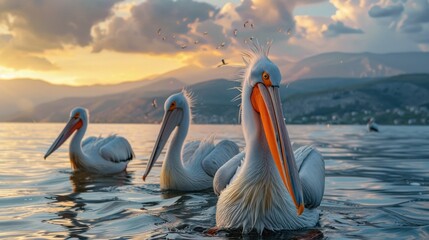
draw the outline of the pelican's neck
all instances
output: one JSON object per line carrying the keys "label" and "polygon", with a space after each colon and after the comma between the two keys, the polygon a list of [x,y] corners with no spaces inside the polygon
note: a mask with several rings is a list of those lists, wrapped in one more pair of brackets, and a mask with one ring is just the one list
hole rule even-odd
{"label": "pelican's neck", "polygon": [[[246,142],[245,156],[243,168],[245,169],[245,172],[261,173],[272,168],[274,165],[267,141],[263,130],[262,125],[259,114],[253,110],[253,107],[250,101],[246,101],[245,99],[250,99],[250,94],[249,97],[243,97],[243,109],[248,109],[243,111],[242,116],[242,124],[245,142]],[[263,177],[263,174],[256,174],[257,177]]]}
{"label": "pelican's neck", "polygon": [[82,140],[86,132],[87,127],[88,123],[86,122],[84,122],[81,128],[77,130],[72,139],[70,143],[69,153],[70,155],[70,159],[72,160],[72,164],[76,164],[73,162],[84,158],[84,153],[82,149]]}
{"label": "pelican's neck", "polygon": [[278,173],[277,172],[268,144],[265,139],[264,132],[258,133],[259,137],[249,141],[256,144],[251,144],[247,145],[245,152],[245,157],[243,165],[243,169],[246,174],[248,178],[260,179],[262,181],[266,181],[272,179],[266,175],[270,175]]}
{"label": "pelican's neck", "polygon": [[182,151],[184,142],[188,133],[190,122],[190,113],[189,109],[183,109],[183,116],[182,120],[176,129],[170,144],[166,154],[166,157],[163,165],[166,168],[179,171],[184,168],[182,160]]}

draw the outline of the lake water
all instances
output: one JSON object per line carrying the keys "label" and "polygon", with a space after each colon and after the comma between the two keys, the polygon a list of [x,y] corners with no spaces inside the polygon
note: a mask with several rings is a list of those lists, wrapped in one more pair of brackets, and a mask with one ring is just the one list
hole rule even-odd
{"label": "lake water", "polygon": [[[145,184],[141,178],[158,132],[160,125],[93,124],[89,126],[87,136],[114,133],[124,136],[131,142],[137,158],[130,163],[126,173],[108,177],[74,174],[70,168],[67,143],[45,161],[42,156],[65,124],[22,124],[0,123],[0,238],[108,238],[125,239],[129,238],[144,239],[200,239],[208,237],[203,231],[215,225],[215,209],[217,197],[210,191],[188,193],[174,192],[160,192],[159,179],[160,167],[165,155],[161,155]],[[295,146],[314,144],[326,158],[326,188],[324,198],[320,207],[321,213],[319,224],[314,228],[297,231],[263,234],[262,239],[299,238],[322,232],[325,238],[360,239],[429,239],[429,127],[381,127],[381,133],[367,133],[365,126],[300,126],[290,125],[288,129]],[[187,139],[198,139],[214,133],[218,139],[226,137],[237,141],[240,146],[244,145],[240,126],[193,125]],[[219,232],[215,239],[240,238],[240,232]],[[243,237],[250,239],[256,236],[252,233]]]}

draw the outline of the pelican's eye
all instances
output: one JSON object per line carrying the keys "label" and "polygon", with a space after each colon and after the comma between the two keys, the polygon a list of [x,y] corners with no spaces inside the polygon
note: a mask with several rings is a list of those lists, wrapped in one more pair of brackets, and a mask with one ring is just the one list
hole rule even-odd
{"label": "pelican's eye", "polygon": [[78,119],[80,117],[80,113],[76,113],[73,117],[74,119]]}
{"label": "pelican's eye", "polygon": [[264,84],[264,85],[269,86],[271,86],[272,85],[269,73],[268,73],[264,71],[262,74],[262,80]]}
{"label": "pelican's eye", "polygon": [[173,101],[171,104],[169,109],[170,111],[176,109],[176,101]]}

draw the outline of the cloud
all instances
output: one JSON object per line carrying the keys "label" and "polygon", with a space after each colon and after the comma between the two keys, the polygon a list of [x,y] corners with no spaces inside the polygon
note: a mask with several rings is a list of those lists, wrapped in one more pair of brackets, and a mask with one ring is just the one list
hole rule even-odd
{"label": "cloud", "polygon": [[2,45],[7,43],[11,41],[10,40],[14,39],[12,38],[14,37],[10,34],[0,34],[0,42]]}
{"label": "cloud", "polygon": [[0,45],[0,52],[2,52],[1,64],[10,68],[19,69],[51,70],[58,68],[46,58],[42,56],[47,50],[58,49],[64,49],[65,46],[89,46],[92,42],[91,29],[96,24],[104,20],[113,14],[112,7],[119,0],[93,0],[89,1],[81,0],[57,0],[53,1],[45,0],[0,0],[0,25],[9,32],[8,36],[2,35],[0,40],[3,44]]}
{"label": "cloud", "polygon": [[29,69],[45,71],[58,69],[58,67],[51,62],[45,58],[24,53],[18,50],[10,49],[0,50],[0,65],[8,68],[17,69]]}
{"label": "cloud", "polygon": [[415,36],[414,39],[417,43],[424,44],[429,44],[429,31],[426,31],[421,34]]}
{"label": "cloud", "polygon": [[336,37],[345,34],[360,34],[365,33],[360,29],[354,28],[346,26],[343,22],[339,21],[338,21],[328,25],[326,31],[325,29],[322,33],[325,37],[330,38]]}
{"label": "cloud", "polygon": [[[104,49],[125,52],[135,52],[153,54],[175,54],[179,52],[189,52],[198,50],[204,52],[203,56],[207,56],[206,52],[215,51],[217,59],[220,51],[232,50],[229,55],[235,54],[237,49],[242,49],[244,42],[250,42],[250,39],[257,39],[261,42],[273,40],[277,42],[287,41],[290,37],[286,31],[294,32],[295,24],[294,17],[292,13],[296,6],[326,1],[327,0],[292,0],[288,1],[274,0],[243,0],[240,4],[227,3],[219,9],[210,4],[189,0],[149,0],[132,7],[130,17],[114,17],[105,28],[99,27],[95,30],[95,42],[93,52],[99,52]],[[238,35],[234,35],[235,28]]]}
{"label": "cloud", "polygon": [[392,5],[384,7],[382,7],[378,5],[373,6],[369,11],[368,13],[370,17],[377,18],[386,17],[397,16],[401,14],[404,10],[404,8],[402,4],[395,4],[397,5]]}
{"label": "cloud", "polygon": [[[75,0],[71,1],[65,0],[57,0],[53,1],[45,0],[0,0],[0,23],[6,24],[9,29],[13,31],[15,36],[12,42],[18,48],[22,48],[35,51],[61,47],[64,44],[75,44],[81,46],[86,46],[91,43],[91,28],[97,23],[102,21],[112,14],[111,8],[119,0],[94,0],[90,1],[82,0]],[[35,43],[31,40],[37,40]]]}
{"label": "cloud", "polygon": [[[399,20],[399,29],[403,32],[408,34],[412,33],[412,38],[417,39],[425,39],[425,36],[417,36],[421,34],[426,34],[423,32],[425,24],[426,26],[429,22],[429,0],[416,0],[411,3],[407,1],[406,6],[402,19]],[[421,40],[417,40],[417,42],[421,42]]]}
{"label": "cloud", "polygon": [[196,36],[190,34],[191,25],[209,19],[215,14],[216,10],[212,5],[191,0],[148,0],[131,8],[131,16],[127,18],[123,17],[116,17],[111,20],[106,29],[96,28],[94,52],[98,52],[106,49],[123,52],[162,53],[174,53],[183,48],[186,51],[189,45],[194,43]]}
{"label": "cloud", "polygon": [[[373,18],[369,16],[368,11],[375,5],[379,5],[384,7],[392,3],[388,0],[330,0],[329,4],[332,4],[336,9],[335,13],[330,17],[320,16],[295,16],[296,26],[296,31],[286,44],[282,43],[283,48],[288,50],[283,52],[290,56],[292,54],[297,59],[325,52],[337,51],[346,52],[372,52],[381,53],[411,51],[420,51],[424,49],[408,34],[401,33],[397,30],[397,26],[390,23],[396,18]],[[337,35],[337,31],[329,31],[329,25],[332,29],[339,21],[345,26],[365,33],[363,34],[347,34]],[[380,4],[382,2],[387,4]]]}
{"label": "cloud", "polygon": [[[379,19],[378,23],[386,26],[397,32],[397,36],[401,34],[419,45],[420,47],[427,43],[429,27],[429,0],[422,0],[404,1],[397,3],[399,1],[387,0],[372,5],[368,12],[368,15],[375,19]],[[420,49],[428,49],[424,47]]]}
{"label": "cloud", "polygon": [[[428,43],[425,35],[429,30],[429,0],[328,0],[279,0],[243,0],[214,5],[210,1],[186,0],[149,0],[139,1],[99,0],[90,1],[82,0],[0,0],[0,52],[13,53],[23,59],[24,64],[18,64],[18,57],[8,57],[7,65],[16,68],[34,68],[47,70],[58,68],[51,60],[46,58],[52,49],[91,49],[95,53],[106,51],[155,55],[162,55],[179,59],[184,63],[190,63],[202,66],[216,66],[223,57],[232,64],[240,60],[240,51],[253,39],[258,39],[260,43],[273,40],[272,57],[280,59],[298,59],[326,51],[415,51],[429,47],[420,47]],[[331,5],[337,9],[332,16],[294,16],[294,11],[297,7],[322,2]]]}
{"label": "cloud", "polygon": [[401,31],[405,33],[418,33],[422,32],[423,28],[421,24],[405,24],[407,25],[402,25],[401,27]]}
{"label": "cloud", "polygon": [[[129,15],[123,14],[110,19],[106,26],[97,27],[95,33],[95,43],[93,47],[94,52],[106,50],[152,54],[164,54],[174,56],[183,52],[187,53],[184,61],[206,66],[212,65],[222,58],[229,60],[238,55],[240,50],[245,48],[250,39],[258,39],[260,43],[273,40],[272,55],[292,59],[297,59],[324,51],[396,51],[416,51],[421,40],[412,37],[402,36],[396,32],[395,26],[385,22],[398,19],[405,14],[409,4],[404,2],[402,13],[395,13],[399,7],[398,1],[390,0],[328,0],[336,9],[335,14],[330,17],[294,16],[293,12],[298,6],[327,1],[321,0],[292,0],[288,1],[274,0],[244,0],[236,4],[230,2],[218,8],[213,5],[192,0],[149,0],[132,6]],[[194,9],[193,13],[186,17],[173,11],[181,12],[183,8]],[[378,16],[392,14],[392,18],[372,17],[368,13],[372,10]],[[336,42],[332,39],[340,36],[347,37],[348,41]],[[417,26],[413,28],[407,25],[409,31],[421,31]],[[383,39],[388,35],[391,42],[385,43]],[[224,47],[216,49],[221,43],[225,43]],[[233,35],[236,28],[237,36]],[[160,35],[156,33],[161,28]]]}

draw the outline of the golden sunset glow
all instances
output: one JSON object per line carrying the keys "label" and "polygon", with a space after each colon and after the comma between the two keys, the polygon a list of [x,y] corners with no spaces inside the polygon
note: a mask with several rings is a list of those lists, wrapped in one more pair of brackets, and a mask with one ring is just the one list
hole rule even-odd
{"label": "golden sunset glow", "polygon": [[141,79],[185,66],[181,58],[175,58],[160,56],[155,56],[136,54],[127,54],[111,52],[91,53],[87,48],[67,51],[59,52],[50,55],[50,59],[59,68],[47,71],[23,70],[18,70],[0,66],[0,79],[21,78],[27,78],[42,79],[53,83],[57,83],[73,85],[108,84]]}
{"label": "golden sunset glow", "polygon": [[247,1],[233,0],[212,1],[208,0],[182,1],[127,0],[85,1],[56,1],[40,4],[36,1],[20,1],[0,0],[0,79],[26,78],[43,80],[51,83],[73,85],[112,84],[127,81],[145,80],[149,77],[194,65],[203,68],[213,68],[219,65],[223,58],[230,65],[240,63],[240,53],[247,48],[250,42],[257,40],[261,43],[273,41],[272,59],[298,61],[306,57],[330,51],[359,52],[382,52],[427,51],[429,47],[427,39],[428,26],[422,17],[425,13],[423,5],[408,3],[401,5],[392,5],[387,1],[319,1],[309,0],[282,2],[273,7],[276,1],[266,1],[254,0]]}

